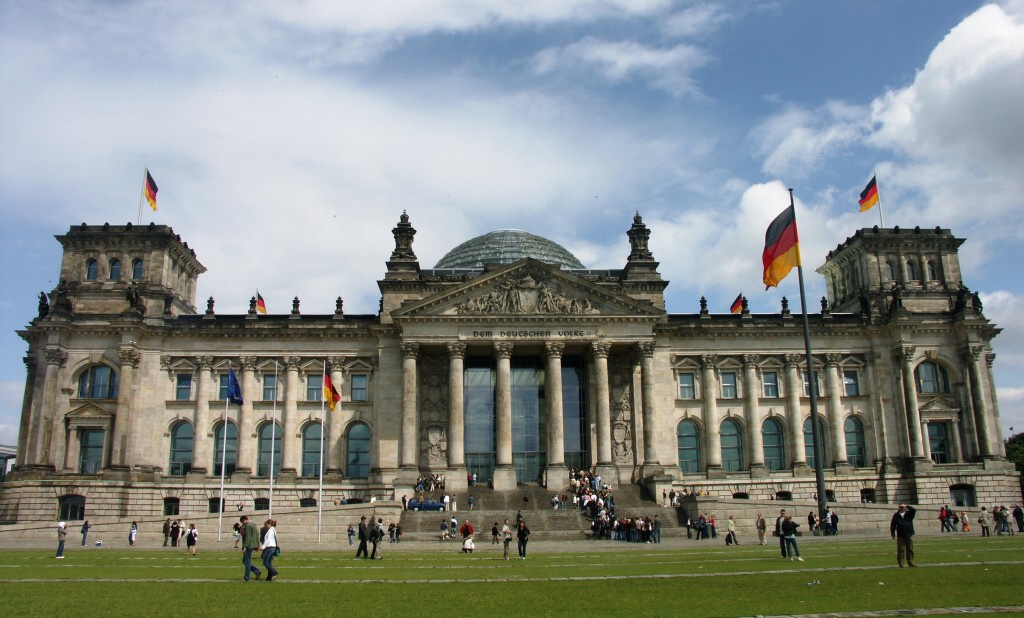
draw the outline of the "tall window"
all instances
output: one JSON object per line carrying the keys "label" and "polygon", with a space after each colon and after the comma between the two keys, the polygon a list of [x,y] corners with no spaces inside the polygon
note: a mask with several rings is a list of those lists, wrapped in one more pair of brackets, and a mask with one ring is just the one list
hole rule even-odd
{"label": "tall window", "polygon": [[347,452],[347,470],[346,477],[351,478],[368,478],[370,462],[370,429],[365,423],[358,423],[351,426],[348,432],[346,454]]}
{"label": "tall window", "polygon": [[90,258],[86,263],[86,269],[85,276],[86,280],[91,281],[95,281],[98,276],[98,262],[94,259]]}
{"label": "tall window", "polygon": [[116,399],[118,395],[118,376],[116,371],[104,365],[95,365],[80,373],[78,394],[79,398],[98,399]]}
{"label": "tall window", "polygon": [[136,281],[141,280],[143,276],[143,270],[144,262],[141,258],[137,258],[132,261],[132,279]]}
{"label": "tall window", "polygon": [[947,424],[944,422],[932,422],[927,424],[929,444],[931,455],[931,460],[936,464],[948,464],[952,461],[949,437]]}
{"label": "tall window", "polygon": [[848,461],[851,466],[859,468],[867,466],[867,460],[865,439],[863,425],[860,420],[854,417],[848,417],[844,423],[844,430]]}
{"label": "tall window", "polygon": [[238,445],[237,434],[237,428],[234,422],[228,421],[225,442],[225,425],[222,421],[215,426],[214,455],[214,475],[219,476],[221,473],[222,463],[223,461],[224,474],[229,475],[235,471],[237,460],[237,449]]}
{"label": "tall window", "polygon": [[175,399],[178,401],[188,401],[191,399],[192,381],[192,374],[176,374],[176,386]]}
{"label": "tall window", "polygon": [[722,398],[727,399],[733,399],[737,398],[737,374],[734,372],[721,372],[721,384]]}
{"label": "tall window", "polygon": [[227,373],[219,374],[218,391],[218,400],[222,401],[227,400],[228,384],[229,375]]}
{"label": "tall window", "polygon": [[178,516],[180,513],[180,499],[177,497],[165,497],[163,500],[163,514],[166,516]]}
{"label": "tall window", "polygon": [[779,390],[778,373],[774,371],[766,371],[762,373],[763,391],[763,395],[767,398],[779,398]]}
{"label": "tall window", "polygon": [[276,401],[278,398],[278,376],[274,374],[267,374],[263,376],[263,401]]}
{"label": "tall window", "polygon": [[784,438],[782,426],[777,420],[770,418],[765,420],[762,426],[762,436],[765,467],[769,470],[783,470],[785,467],[785,461]]}
{"label": "tall window", "polygon": [[281,465],[281,427],[276,423],[265,423],[260,428],[258,435],[258,449],[257,476],[270,476],[271,468],[271,456],[273,459],[273,475],[275,476],[279,473]]}
{"label": "tall window", "polygon": [[81,429],[80,436],[79,472],[85,474],[95,474],[99,473],[102,467],[103,457],[104,430],[100,429]]}
{"label": "tall window", "polygon": [[319,373],[311,374],[306,375],[306,401],[321,401],[323,392],[324,382],[323,374]]}
{"label": "tall window", "polygon": [[721,449],[722,459],[722,466],[725,471],[732,472],[737,472],[742,470],[744,465],[743,458],[742,436],[739,424],[735,421],[731,419],[726,419],[720,426]]}
{"label": "tall window", "polygon": [[121,273],[121,261],[115,258],[108,261],[108,279],[112,281],[116,281],[120,279]]}
{"label": "tall window", "polygon": [[695,399],[695,379],[693,373],[678,373],[679,383],[679,399]]}
{"label": "tall window", "polygon": [[478,474],[478,482],[483,484],[492,480],[495,458],[495,373],[491,365],[492,359],[488,357],[471,357],[466,359],[464,375],[464,421],[465,461],[468,474]]}
{"label": "tall window", "polygon": [[180,476],[189,472],[191,468],[194,440],[194,431],[191,424],[183,421],[175,424],[171,431],[170,450],[169,474],[173,476]]}
{"label": "tall window", "polygon": [[302,467],[301,476],[306,477],[318,477],[322,460],[320,459],[321,449],[321,423],[310,423],[303,428],[302,437]]}
{"label": "tall window", "polygon": [[578,469],[589,468],[590,437],[587,400],[586,363],[582,356],[565,356],[562,362],[563,438],[564,462],[567,467]]}
{"label": "tall window", "polygon": [[677,437],[679,468],[685,473],[698,473],[700,469],[700,440],[699,429],[695,423],[689,420],[682,420],[677,427]]}
{"label": "tall window", "polygon": [[351,394],[351,401],[367,401],[368,397],[368,376],[359,374],[355,375],[352,375],[350,380]]}
{"label": "tall window", "polygon": [[907,261],[906,264],[907,273],[908,281],[915,281],[918,279],[915,264],[911,261]]}
{"label": "tall window", "polygon": [[844,389],[846,396],[860,396],[859,381],[859,373],[855,370],[845,370],[843,373]]}
{"label": "tall window", "polygon": [[[803,372],[804,389],[804,396],[810,397],[809,383],[809,375],[807,371]],[[820,385],[818,382],[819,374],[815,371],[813,374],[813,378],[815,389],[815,395],[820,398],[821,392]]]}
{"label": "tall window", "polygon": [[890,261],[885,261],[885,270],[887,277],[887,281],[894,281],[896,280],[894,264]]}
{"label": "tall window", "polygon": [[942,366],[930,361],[926,361],[919,364],[915,369],[915,379],[917,391],[924,394],[941,393],[946,393],[950,392],[949,380],[946,369]]}
{"label": "tall window", "polygon": [[936,262],[933,260],[929,260],[927,263],[927,274],[928,280],[934,281],[938,279],[938,270]]}
{"label": "tall window", "polygon": [[[813,468],[815,467],[814,446],[816,440],[812,430],[812,421],[809,416],[804,422],[803,429],[804,433],[805,453],[806,461],[807,465]],[[827,442],[822,440],[823,467],[827,465],[828,460],[827,447]],[[822,436],[825,432],[825,426],[823,421],[819,415],[819,431]]]}

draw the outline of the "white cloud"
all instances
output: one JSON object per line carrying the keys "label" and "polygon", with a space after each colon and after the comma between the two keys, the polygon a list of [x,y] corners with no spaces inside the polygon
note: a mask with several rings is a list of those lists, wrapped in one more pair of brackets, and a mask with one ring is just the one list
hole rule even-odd
{"label": "white cloud", "polygon": [[16,445],[18,436],[21,413],[22,401],[25,386],[24,381],[2,380],[0,384],[0,444],[10,446]]}
{"label": "white cloud", "polygon": [[687,38],[707,38],[725,24],[735,19],[734,15],[727,12],[721,4],[707,4],[688,7],[673,14],[661,22],[660,27],[663,32],[669,36]]}
{"label": "white cloud", "polygon": [[867,127],[867,109],[837,101],[832,101],[814,110],[809,110],[796,105],[787,105],[785,109],[762,122],[750,133],[759,153],[764,156],[763,172],[773,175],[796,177],[804,177],[827,164],[835,152],[856,143],[864,138]]}

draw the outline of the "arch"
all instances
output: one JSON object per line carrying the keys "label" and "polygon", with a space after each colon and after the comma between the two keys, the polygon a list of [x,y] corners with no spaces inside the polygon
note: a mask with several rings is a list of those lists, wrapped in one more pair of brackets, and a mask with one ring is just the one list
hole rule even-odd
{"label": "arch", "polygon": [[[810,468],[815,468],[814,445],[815,438],[812,431],[812,424],[811,417],[808,415],[803,424],[806,463]],[[828,439],[821,439],[823,462],[822,467],[826,467],[829,461],[828,444]],[[823,438],[828,435],[828,430],[824,418],[820,415],[818,415],[820,433]]]}
{"label": "arch", "polygon": [[132,268],[132,280],[137,281],[143,279],[144,265],[144,260],[141,258],[136,258],[131,262]]}
{"label": "arch", "polygon": [[844,431],[848,462],[852,466],[856,468],[867,467],[867,454],[865,437],[863,424],[858,418],[851,416],[844,421]]}
{"label": "arch", "polygon": [[[265,422],[257,429],[257,444],[258,448],[257,465],[257,476],[275,476],[279,473],[281,466],[281,452],[282,432],[281,425],[275,422]],[[274,465],[271,471],[271,459]]]}
{"label": "arch", "polygon": [[677,426],[678,466],[683,473],[698,473],[700,469],[700,430],[696,423],[691,420],[683,419]]}
{"label": "arch", "polygon": [[891,261],[887,260],[884,265],[886,277],[888,281],[896,281],[895,267]]}
{"label": "arch", "polygon": [[362,422],[356,422],[349,426],[346,437],[346,476],[350,478],[368,478],[370,462],[370,446],[371,432],[369,426]]}
{"label": "arch", "polygon": [[730,472],[737,472],[742,470],[744,466],[743,447],[743,438],[740,424],[735,419],[727,418],[720,424],[720,430],[722,465],[723,470]]}
{"label": "arch", "polygon": [[916,281],[918,277],[917,276],[916,267],[913,260],[907,260],[906,264],[906,268],[908,281]]}
{"label": "arch", "polygon": [[762,424],[762,434],[763,450],[765,467],[769,470],[782,470],[786,468],[785,453],[785,436],[782,424],[776,418],[767,418]]}
{"label": "arch", "polygon": [[65,521],[78,520],[85,520],[85,514],[86,500],[85,496],[74,494],[66,494],[58,498],[58,503],[60,519]]}
{"label": "arch", "polygon": [[97,260],[93,258],[89,258],[86,262],[85,269],[85,279],[88,281],[95,281],[98,276],[98,264]]}
{"label": "arch", "polygon": [[935,260],[928,260],[926,265],[927,271],[927,279],[931,281],[935,281],[939,279],[939,275],[938,266]]}
{"label": "arch", "polygon": [[121,268],[122,264],[120,259],[116,258],[111,258],[108,262],[108,280],[115,281],[119,280],[121,276]]}
{"label": "arch", "polygon": [[302,442],[302,463],[301,476],[306,477],[315,477],[319,476],[322,464],[321,453],[322,426],[319,421],[308,422],[301,430]]}
{"label": "arch", "polygon": [[236,424],[231,420],[227,420],[227,430],[223,421],[218,421],[214,426],[214,453],[213,472],[215,476],[220,476],[222,460],[224,463],[224,474],[228,475],[234,473],[237,463],[238,434]]}
{"label": "arch", "polygon": [[190,471],[193,456],[194,440],[194,428],[188,421],[180,420],[174,424],[170,431],[169,474],[173,476],[182,476]]}
{"label": "arch", "polygon": [[918,393],[925,394],[950,393],[951,391],[948,370],[941,364],[930,360],[919,363],[914,370],[915,385]]}
{"label": "arch", "polygon": [[88,365],[79,375],[78,382],[78,397],[85,399],[118,399],[118,372],[113,368],[103,364]]}

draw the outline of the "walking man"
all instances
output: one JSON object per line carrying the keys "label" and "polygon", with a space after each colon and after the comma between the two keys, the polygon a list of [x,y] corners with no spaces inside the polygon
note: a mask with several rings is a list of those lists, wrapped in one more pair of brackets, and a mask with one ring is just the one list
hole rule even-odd
{"label": "walking man", "polygon": [[786,513],[785,509],[781,509],[775,524],[775,534],[779,540],[781,556],[783,559],[787,558],[787,553],[786,548],[785,537],[782,531],[782,523],[784,522]]}
{"label": "walking man", "polygon": [[365,559],[369,557],[367,545],[368,535],[368,530],[366,520],[366,516],[362,516],[358,525],[358,537],[359,543],[356,555],[357,559],[361,557]]}
{"label": "walking man", "polygon": [[261,549],[260,533],[255,523],[249,521],[249,517],[242,515],[239,520],[242,527],[242,541],[244,572],[244,581],[249,581],[251,573],[255,574],[255,579],[259,582],[261,575],[261,571],[252,564],[252,552]]}
{"label": "walking man", "polygon": [[890,526],[891,537],[897,541],[897,562],[899,567],[903,568],[904,556],[909,567],[916,567],[914,560],[913,542],[912,538],[915,534],[913,522],[916,512],[914,508],[905,504],[899,504],[897,512],[893,515]]}
{"label": "walking man", "polygon": [[378,556],[379,547],[378,546],[384,537],[383,519],[379,517],[377,521],[374,525],[371,532],[371,540],[373,547],[370,559],[382,559],[382,549],[380,549],[380,555]]}

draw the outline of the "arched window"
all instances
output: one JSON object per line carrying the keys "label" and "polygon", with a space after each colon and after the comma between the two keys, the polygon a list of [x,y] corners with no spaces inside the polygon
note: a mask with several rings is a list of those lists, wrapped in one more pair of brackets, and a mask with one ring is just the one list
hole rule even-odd
{"label": "arched window", "polygon": [[132,261],[132,279],[136,281],[141,280],[143,276],[143,270],[144,262],[141,258],[137,258]]}
{"label": "arched window", "polygon": [[769,470],[783,470],[785,467],[785,455],[783,430],[781,424],[776,420],[772,418],[767,418],[762,425],[762,436],[765,467]]}
{"label": "arched window", "polygon": [[347,452],[347,464],[346,477],[351,478],[368,478],[370,462],[370,429],[365,423],[358,423],[351,426],[348,432],[346,454]]}
{"label": "arched window", "polygon": [[700,469],[700,461],[699,457],[700,449],[700,440],[699,429],[695,423],[689,420],[683,420],[678,424],[677,431],[678,456],[679,468],[685,473],[697,473]]}
{"label": "arched window", "polygon": [[933,260],[929,260],[927,263],[927,276],[928,280],[935,281],[939,279],[938,272],[938,268],[936,262]]}
{"label": "arched window", "polygon": [[891,261],[885,261],[885,271],[888,281],[895,281],[896,279],[894,266]]}
{"label": "arched window", "polygon": [[108,261],[108,279],[112,281],[116,281],[120,279],[121,273],[121,259],[114,258]]}
{"label": "arched window", "polygon": [[917,281],[917,275],[915,265],[913,261],[906,261],[906,266],[908,281]]}
{"label": "arched window", "polygon": [[720,431],[722,464],[723,470],[730,472],[737,472],[742,470],[744,466],[743,457],[742,436],[739,424],[735,421],[731,419],[727,419],[720,425]]}
{"label": "arched window", "polygon": [[194,434],[193,428],[190,423],[183,421],[174,425],[171,431],[169,475],[178,476],[184,475],[190,471],[193,454]]}
{"label": "arched window", "polygon": [[[803,428],[804,434],[806,464],[813,469],[815,465],[814,449],[815,437],[812,431],[812,421],[809,416],[804,422]],[[823,467],[827,466],[829,460],[827,450],[827,441],[822,440]],[[819,433],[825,435],[825,427],[824,422],[819,415]]]}
{"label": "arched window", "polygon": [[320,457],[321,451],[321,425],[318,423],[310,423],[302,430],[302,467],[301,476],[306,477],[319,477],[321,461]]}
{"label": "arched window", "polygon": [[276,423],[265,423],[260,428],[258,434],[258,447],[257,476],[271,476],[271,456],[273,459],[273,468],[272,473],[275,477],[279,472],[281,465],[281,427]]}
{"label": "arched window", "polygon": [[214,453],[214,475],[219,476],[221,473],[222,461],[224,464],[224,474],[229,475],[235,471],[237,460],[237,448],[238,444],[237,435],[237,426],[232,422],[228,420],[225,443],[225,426],[223,422],[218,422],[215,428]]}
{"label": "arched window", "polygon": [[89,258],[86,263],[85,279],[89,281],[96,281],[98,274],[98,263],[95,259]]}
{"label": "arched window", "polygon": [[94,365],[80,373],[78,393],[79,398],[96,399],[116,399],[118,395],[118,375],[116,371],[106,365]]}
{"label": "arched window", "polygon": [[933,362],[927,361],[921,363],[916,367],[914,372],[917,391],[924,394],[943,393],[950,393],[949,379],[946,369],[942,366]]}
{"label": "arched window", "polygon": [[851,466],[859,468],[867,466],[867,458],[865,440],[863,425],[860,420],[854,417],[849,417],[844,423],[845,440],[846,444],[848,462]]}

